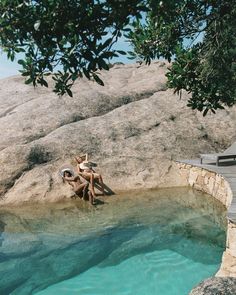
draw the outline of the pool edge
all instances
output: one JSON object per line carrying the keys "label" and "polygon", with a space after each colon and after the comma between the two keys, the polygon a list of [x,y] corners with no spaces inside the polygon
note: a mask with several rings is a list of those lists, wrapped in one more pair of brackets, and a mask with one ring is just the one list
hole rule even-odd
{"label": "pool edge", "polygon": [[202,165],[192,163],[188,161],[175,161],[180,173],[187,183],[187,184],[195,189],[202,191],[211,195],[222,203],[227,209],[227,231],[226,248],[223,254],[222,259],[221,265],[216,275],[218,277],[236,277],[236,224],[235,220],[231,218],[232,214],[231,213],[232,207],[234,203],[234,195],[231,186],[230,182],[226,178],[223,171],[215,171],[210,167]]}

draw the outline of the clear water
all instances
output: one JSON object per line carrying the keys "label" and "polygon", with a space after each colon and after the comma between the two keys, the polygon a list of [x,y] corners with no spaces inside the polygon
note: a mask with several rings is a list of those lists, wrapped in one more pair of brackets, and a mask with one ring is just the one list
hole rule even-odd
{"label": "clear water", "polygon": [[202,280],[215,274],[219,267],[225,243],[225,210],[222,205],[211,197],[188,189],[183,189],[149,191],[124,195],[103,199],[104,203],[95,208],[91,208],[88,204],[78,201],[55,205],[26,207],[16,209],[1,210],[0,215],[0,228],[2,232],[0,240],[0,294],[25,295],[31,294],[44,295],[71,295],[75,294],[96,295],[126,295],[130,294],[143,295],[155,294],[160,295],[187,295],[192,288]]}

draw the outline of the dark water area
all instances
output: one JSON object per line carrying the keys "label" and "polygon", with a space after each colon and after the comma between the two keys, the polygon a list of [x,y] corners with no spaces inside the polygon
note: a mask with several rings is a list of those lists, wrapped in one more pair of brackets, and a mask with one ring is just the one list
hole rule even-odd
{"label": "dark water area", "polygon": [[[56,204],[24,206],[16,208],[5,208],[0,210],[0,295],[6,295],[10,294],[21,295],[34,294],[52,285],[83,274],[96,267],[103,269],[113,268],[134,257],[148,253],[165,253],[162,251],[168,251],[182,257],[187,261],[192,261],[206,267],[210,266],[209,271],[216,272],[220,264],[222,254],[225,248],[226,222],[226,211],[222,204],[208,195],[186,188],[176,188],[172,189],[151,190],[140,192],[135,192],[104,198],[104,203],[94,208],[80,200],[75,200]],[[117,290],[118,294],[130,294]],[[66,292],[60,294],[75,294]],[[171,273],[171,264],[169,269]]]}

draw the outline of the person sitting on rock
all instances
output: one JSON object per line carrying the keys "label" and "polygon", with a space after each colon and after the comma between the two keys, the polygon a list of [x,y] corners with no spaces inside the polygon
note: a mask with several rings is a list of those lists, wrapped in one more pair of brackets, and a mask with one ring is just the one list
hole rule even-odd
{"label": "person sitting on rock", "polygon": [[77,196],[83,199],[84,200],[88,197],[91,204],[95,203],[94,202],[93,194],[89,191],[89,183],[83,182],[81,181],[79,176],[73,176],[71,172],[68,170],[67,170],[63,172],[63,180],[65,180],[72,188],[76,196]]}
{"label": "person sitting on rock", "polygon": [[104,194],[104,185],[103,180],[101,174],[97,173],[92,168],[97,166],[95,163],[88,161],[88,154],[84,154],[86,155],[75,157],[75,158],[77,162],[77,170],[79,175],[80,175],[88,181],[90,182],[91,186],[91,191],[93,195],[94,199],[95,197],[94,183],[96,180],[100,184],[103,196]]}

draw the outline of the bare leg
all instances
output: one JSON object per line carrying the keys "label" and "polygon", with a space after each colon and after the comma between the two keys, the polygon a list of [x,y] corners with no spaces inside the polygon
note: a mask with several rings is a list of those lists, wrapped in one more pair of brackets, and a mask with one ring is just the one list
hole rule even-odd
{"label": "bare leg", "polygon": [[92,172],[90,176],[91,191],[91,192],[93,196],[94,199],[96,196],[94,189],[94,176]]}
{"label": "bare leg", "polygon": [[94,204],[94,198],[91,192],[89,191],[88,190],[89,200],[92,205]]}
{"label": "bare leg", "polygon": [[86,183],[83,183],[77,186],[75,192],[74,190],[75,194],[77,194],[79,197],[80,195],[83,191],[84,187],[85,189]]}
{"label": "bare leg", "polygon": [[102,193],[104,196],[104,185],[103,180],[101,175],[99,174],[98,180],[100,185],[102,189]]}
{"label": "bare leg", "polygon": [[85,200],[88,193],[88,191],[89,183],[85,183],[85,185],[83,189],[83,200]]}

